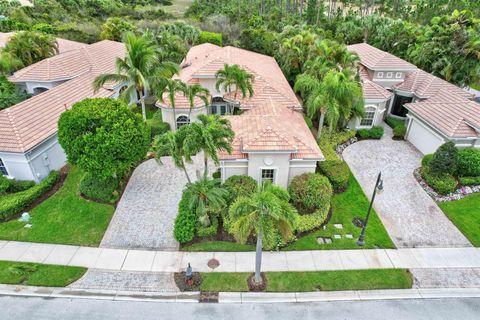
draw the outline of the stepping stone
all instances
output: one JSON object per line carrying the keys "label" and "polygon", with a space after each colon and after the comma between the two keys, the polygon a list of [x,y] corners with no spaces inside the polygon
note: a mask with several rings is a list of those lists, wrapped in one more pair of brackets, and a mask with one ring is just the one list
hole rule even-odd
{"label": "stepping stone", "polygon": [[353,235],[351,234],[346,234],[346,236],[344,236],[348,239],[353,239]]}
{"label": "stepping stone", "polygon": [[330,238],[324,238],[325,244],[331,244],[332,243],[332,239]]}
{"label": "stepping stone", "polygon": [[32,226],[32,224],[27,224],[23,227],[27,228],[31,228]]}
{"label": "stepping stone", "polygon": [[317,243],[320,244],[325,244],[324,238],[320,237],[318,238],[317,239]]}
{"label": "stepping stone", "polygon": [[333,237],[336,239],[340,239],[343,237],[341,235],[337,234],[336,233]]}
{"label": "stepping stone", "polygon": [[343,229],[343,225],[341,224],[334,224],[333,226],[337,229]]}

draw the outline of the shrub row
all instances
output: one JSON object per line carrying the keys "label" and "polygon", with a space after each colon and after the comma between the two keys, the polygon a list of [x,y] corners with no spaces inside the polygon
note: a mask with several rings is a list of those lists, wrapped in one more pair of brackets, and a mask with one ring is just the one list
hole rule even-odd
{"label": "shrub row", "polygon": [[480,185],[480,176],[477,176],[473,177],[460,177],[458,178],[459,182],[462,186],[469,186]]}
{"label": "shrub row", "polygon": [[403,139],[406,133],[406,129],[405,125],[401,124],[402,125],[395,126],[393,129],[393,138],[398,139]]}
{"label": "shrub row", "polygon": [[189,196],[188,192],[184,192],[181,200],[179,204],[178,214],[175,220],[174,227],[174,238],[180,243],[185,243],[190,241],[194,238],[196,230],[196,216],[194,212],[189,208]]}
{"label": "shrub row", "polygon": [[304,174],[294,177],[291,182],[289,188],[290,197],[292,202],[301,213],[312,213],[318,210],[322,211],[329,206],[333,191],[332,192],[332,187],[328,179],[324,176],[313,173],[304,173]]}
{"label": "shrub row", "polygon": [[52,171],[47,178],[40,183],[26,190],[15,193],[2,196],[0,203],[0,219],[5,219],[10,217],[19,213],[33,202],[51,189],[59,179],[60,175],[57,171]]}
{"label": "shrub row", "polygon": [[480,177],[480,149],[469,148],[463,149],[458,152],[458,165],[457,172],[459,176]]}
{"label": "shrub row", "polygon": [[296,228],[297,233],[298,232],[305,232],[310,231],[321,226],[325,221],[327,217],[330,208],[329,204],[326,208],[316,210],[314,213],[310,214],[300,215],[299,218]]}
{"label": "shrub row", "polygon": [[9,179],[2,175],[0,175],[0,194],[7,193],[13,193],[17,192],[24,191],[34,186],[36,184],[32,181],[18,181],[13,179]]}
{"label": "shrub row", "polygon": [[330,181],[333,188],[334,192],[339,193],[344,191],[348,186],[350,171],[348,165],[344,161],[338,160],[326,160],[328,161],[323,161],[319,163],[319,168],[320,172],[324,174]]}
{"label": "shrub row", "polygon": [[252,177],[244,175],[235,175],[237,176],[232,176],[227,179],[224,183],[223,187],[228,191],[229,195],[228,204],[232,203],[239,197],[247,197],[251,195],[256,192],[257,186],[257,182]]}
{"label": "shrub row", "polygon": [[222,34],[220,33],[211,32],[205,31],[201,31],[198,40],[198,44],[209,43],[219,46],[222,46]]}
{"label": "shrub row", "polygon": [[101,179],[94,175],[90,173],[86,173],[80,183],[79,189],[81,194],[82,194],[89,198],[96,199],[106,202],[114,203],[119,199],[120,191],[119,193],[120,183],[121,179],[110,177],[106,179]]}
{"label": "shrub row", "polygon": [[432,173],[428,167],[422,167],[421,172],[422,176],[430,187],[440,194],[445,195],[455,191],[457,187],[458,183],[456,179],[451,175],[447,173]]}
{"label": "shrub row", "polygon": [[379,139],[383,136],[384,132],[384,128],[379,126],[374,126],[370,129],[361,129],[357,130],[357,136],[362,139]]}
{"label": "shrub row", "polygon": [[319,141],[319,145],[322,152],[326,159],[327,160],[339,160],[339,158],[335,152],[337,146],[348,141],[351,138],[355,137],[356,131],[341,131],[339,132],[333,132],[330,134],[326,132],[322,134],[322,135]]}

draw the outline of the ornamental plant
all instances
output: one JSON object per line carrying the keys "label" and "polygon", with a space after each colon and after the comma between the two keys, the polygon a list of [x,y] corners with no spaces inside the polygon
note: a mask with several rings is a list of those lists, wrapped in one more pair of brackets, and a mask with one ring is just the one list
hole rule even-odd
{"label": "ornamental plant", "polygon": [[434,154],[433,157],[429,163],[429,169],[432,174],[446,174],[455,175],[457,171],[458,167],[458,150],[453,142],[450,141],[440,146]]}

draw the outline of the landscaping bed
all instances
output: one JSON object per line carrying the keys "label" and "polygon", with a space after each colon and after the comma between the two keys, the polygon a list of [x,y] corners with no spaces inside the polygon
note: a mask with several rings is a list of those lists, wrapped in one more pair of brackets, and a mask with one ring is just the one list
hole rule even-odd
{"label": "landscaping bed", "polygon": [[4,284],[23,285],[54,287],[64,287],[68,285],[82,277],[88,268],[78,267],[64,266],[32,263],[18,262],[0,261],[0,283]]}
{"label": "landscaping bed", "polygon": [[6,240],[27,241],[34,242],[67,244],[87,246],[98,246],[109,223],[114,211],[114,207],[110,205],[101,204],[81,198],[79,190],[79,184],[85,173],[76,167],[71,167],[69,172],[62,186],[57,192],[30,211],[31,219],[28,223],[32,225],[29,229],[25,227],[26,223],[16,220],[0,223],[0,239]]}
{"label": "landscaping bed", "polygon": [[[304,272],[265,272],[264,275],[266,279],[267,286],[265,291],[270,292],[304,292],[327,291],[360,290],[391,289],[406,289],[411,288],[413,282],[411,273],[405,269],[370,269],[368,270],[352,270],[330,271]],[[197,286],[197,289],[203,292],[246,292],[250,291],[246,280],[251,276],[251,273],[237,273],[213,272],[211,273],[201,273],[201,284]]]}

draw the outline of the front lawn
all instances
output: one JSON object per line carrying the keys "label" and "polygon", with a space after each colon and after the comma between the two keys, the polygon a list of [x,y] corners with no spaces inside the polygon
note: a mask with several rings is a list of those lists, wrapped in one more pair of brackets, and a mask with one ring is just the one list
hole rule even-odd
{"label": "front lawn", "polygon": [[[367,213],[369,205],[369,201],[355,178],[351,173],[348,187],[343,193],[335,194],[332,199],[332,216],[326,228],[307,235],[300,238],[283,249],[284,250],[305,250],[328,249],[356,249],[361,248],[356,243],[362,229],[355,226],[352,222],[354,217],[359,217],[364,218]],[[366,244],[363,248],[395,248],[393,243],[376,212],[372,209],[365,235]],[[320,237],[325,237],[332,238],[332,244],[319,244],[316,239]],[[342,224],[343,228],[339,229],[335,228],[333,224]],[[346,234],[350,234],[354,237],[351,239],[346,238]],[[335,239],[333,235],[341,235],[341,239]]]}
{"label": "front lawn", "polygon": [[64,266],[41,264],[18,262],[0,261],[0,283],[5,284],[19,284],[37,286],[60,287],[64,287],[77,280],[88,270],[86,268],[78,267]]}
{"label": "front lawn", "polygon": [[465,235],[474,246],[480,247],[480,194],[476,193],[459,200],[442,203],[439,204],[439,206],[460,231]]}
{"label": "front lawn", "polygon": [[182,247],[181,251],[202,252],[210,252],[214,251],[219,252],[233,252],[252,251],[256,250],[254,245],[236,243],[238,242],[218,241],[204,241],[206,242],[193,243],[193,244]]}
{"label": "front lawn", "polygon": [[[305,272],[266,272],[267,286],[266,292],[303,292],[326,291],[359,290],[390,289],[406,289],[412,287],[412,277],[410,272],[405,269],[372,269],[368,270],[353,270],[331,271]],[[215,272],[213,273],[202,273],[202,278],[201,291],[226,292],[248,292],[247,279],[251,273],[229,273]]]}
{"label": "front lawn", "polygon": [[24,228],[26,223],[16,220],[0,223],[0,239],[22,241],[66,244],[88,246],[98,246],[109,223],[114,211],[114,207],[110,205],[101,204],[83,199],[79,193],[79,185],[81,180],[85,173],[75,167],[71,167],[69,172],[61,189],[52,196],[30,211],[32,228]]}

